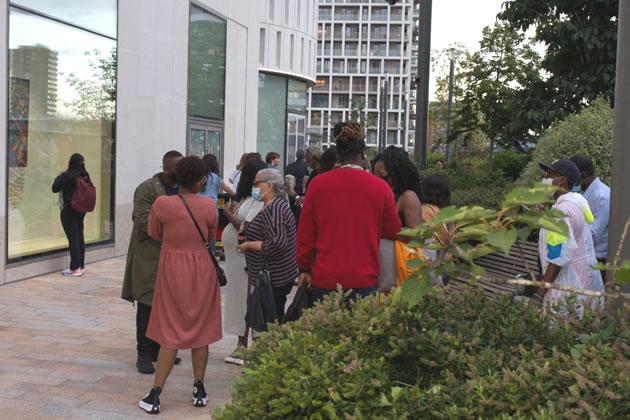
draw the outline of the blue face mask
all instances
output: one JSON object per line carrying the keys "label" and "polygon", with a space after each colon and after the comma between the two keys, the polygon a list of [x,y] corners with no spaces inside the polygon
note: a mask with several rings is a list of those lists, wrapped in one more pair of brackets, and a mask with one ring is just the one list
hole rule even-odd
{"label": "blue face mask", "polygon": [[581,186],[579,185],[577,185],[573,187],[572,192],[574,192],[579,193],[581,190]]}
{"label": "blue face mask", "polygon": [[255,187],[253,188],[252,189],[252,198],[253,196],[254,200],[259,201],[261,200],[264,194],[261,194],[260,190],[262,189],[259,187]]}

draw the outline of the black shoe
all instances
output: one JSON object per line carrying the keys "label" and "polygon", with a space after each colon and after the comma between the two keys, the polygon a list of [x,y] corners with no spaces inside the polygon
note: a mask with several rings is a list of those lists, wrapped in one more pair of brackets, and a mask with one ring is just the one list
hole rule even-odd
{"label": "black shoe", "polygon": [[138,355],[136,365],[138,372],[145,374],[152,374],[156,371],[151,360],[151,358],[143,355]]}
{"label": "black shoe", "polygon": [[150,414],[160,414],[160,399],[161,389],[153,387],[150,391],[145,397],[141,399],[139,403],[139,407],[143,409],[146,412]]}
{"label": "black shoe", "polygon": [[193,395],[192,402],[195,407],[205,407],[208,401],[208,397],[203,382],[199,381],[200,382],[195,383],[193,387]]}
{"label": "black shoe", "polygon": [[[181,364],[182,359],[180,357],[176,357],[174,363],[174,365],[178,365]],[[153,362],[157,362],[159,353],[154,353],[152,359]]]}

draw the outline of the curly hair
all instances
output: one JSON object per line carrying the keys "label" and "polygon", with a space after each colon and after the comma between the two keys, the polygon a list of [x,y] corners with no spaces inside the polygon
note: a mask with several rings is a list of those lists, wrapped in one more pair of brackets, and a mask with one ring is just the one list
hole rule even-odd
{"label": "curly hair", "polygon": [[262,160],[254,159],[248,161],[242,170],[239,182],[237,188],[236,192],[235,201],[241,201],[250,196],[251,196],[252,189],[256,175],[259,171],[267,168],[267,166]]}
{"label": "curly hair", "polygon": [[320,169],[322,173],[329,171],[333,169],[338,160],[338,152],[336,146],[332,145],[322,154],[320,161]]}
{"label": "curly hair", "polygon": [[421,182],[421,203],[434,205],[441,209],[442,208],[450,206],[450,192],[447,180],[445,177],[439,174],[431,174],[423,178]]}
{"label": "curly hair", "polygon": [[382,161],[387,171],[388,175],[392,177],[393,190],[396,198],[400,197],[405,191],[414,191],[420,199],[421,195],[420,177],[416,167],[410,159],[408,154],[404,149],[391,146],[379,155],[372,161],[372,170],[377,161]]}
{"label": "curly hair", "polygon": [[175,174],[178,182],[180,186],[190,190],[194,185],[205,177],[207,173],[207,169],[206,165],[202,160],[202,159],[196,156],[189,156],[181,159],[177,164]]}

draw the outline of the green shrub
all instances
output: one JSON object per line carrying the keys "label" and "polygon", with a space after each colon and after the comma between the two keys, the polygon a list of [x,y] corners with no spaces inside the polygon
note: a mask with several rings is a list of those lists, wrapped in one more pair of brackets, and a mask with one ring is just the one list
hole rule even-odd
{"label": "green shrub", "polygon": [[512,180],[505,177],[502,170],[495,168],[491,171],[488,161],[484,159],[470,159],[461,161],[453,160],[449,161],[447,168],[441,169],[434,167],[428,169],[421,172],[421,176],[438,173],[446,177],[448,181],[451,194],[451,201],[454,206],[482,206],[486,207],[497,208],[500,201],[502,201],[505,195],[513,186]]}
{"label": "green shrub", "polygon": [[531,157],[530,153],[518,152],[510,150],[496,152],[494,155],[494,160],[493,167],[502,171],[505,177],[513,181],[518,179],[525,168]]}
{"label": "green shrub", "polygon": [[519,180],[519,184],[528,185],[543,178],[543,172],[539,167],[538,163],[550,163],[557,159],[569,159],[577,153],[584,153],[592,158],[596,173],[605,183],[610,184],[611,174],[611,167],[614,111],[604,99],[597,99],[588,108],[584,108],[579,114],[570,116],[564,120],[553,124],[543,135],[539,141],[533,153],[532,161],[528,164],[523,174]]}
{"label": "green shrub", "polygon": [[348,310],[337,293],[305,313],[300,320],[283,326],[273,326],[247,352],[245,373],[236,380],[233,402],[215,414],[218,419],[301,418],[409,419],[424,418],[540,418],[628,418],[630,414],[630,333],[624,317],[588,312],[578,321],[568,306],[568,317],[545,315],[538,308],[512,304],[509,298],[500,295],[486,300],[478,289],[472,288],[464,294],[448,294],[436,289],[411,310],[397,292],[393,298],[373,297],[357,301]]}

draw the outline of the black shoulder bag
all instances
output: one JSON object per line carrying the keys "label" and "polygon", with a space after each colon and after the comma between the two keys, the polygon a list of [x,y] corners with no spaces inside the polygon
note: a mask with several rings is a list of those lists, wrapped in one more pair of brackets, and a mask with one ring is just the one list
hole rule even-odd
{"label": "black shoulder bag", "polygon": [[217,274],[218,281],[221,287],[226,286],[227,282],[227,278],[223,269],[219,265],[213,252],[209,247],[209,243],[204,236],[198,224],[189,207],[181,194],[179,196],[187,210],[198,231],[205,246],[206,247],[215,267]]}

